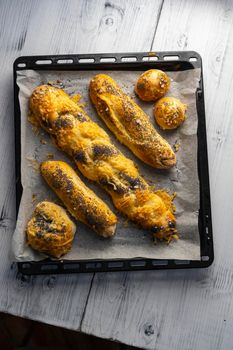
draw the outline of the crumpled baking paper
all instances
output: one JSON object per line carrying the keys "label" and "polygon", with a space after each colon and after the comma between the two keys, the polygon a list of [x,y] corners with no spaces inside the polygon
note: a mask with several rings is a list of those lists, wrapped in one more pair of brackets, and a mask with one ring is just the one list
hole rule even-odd
{"label": "crumpled baking paper", "polygon": [[[176,192],[177,195],[174,202],[176,206],[177,227],[180,239],[169,244],[162,242],[154,244],[151,233],[141,229],[118,213],[118,222],[115,236],[110,239],[100,238],[96,233],[80,222],[77,222],[77,230],[71,251],[63,258],[69,260],[93,259],[138,258],[196,260],[200,260],[200,244],[198,228],[199,193],[199,183],[197,169],[197,114],[195,93],[199,84],[200,74],[200,69],[192,69],[187,71],[167,72],[171,79],[171,87],[167,96],[172,96],[180,99],[184,103],[188,105],[187,119],[181,127],[174,131],[161,131],[155,123],[153,116],[153,103],[143,102],[138,99],[134,92],[134,86],[138,76],[143,72],[137,71],[46,71],[22,70],[17,72],[17,83],[19,87],[19,96],[21,115],[21,179],[23,187],[23,193],[18,215],[17,223],[13,238],[12,247],[15,260],[20,261],[36,261],[44,259],[46,256],[31,249],[26,243],[25,228],[37,203],[43,200],[51,200],[61,205],[61,202],[47,185],[41,176],[38,169],[38,163],[53,156],[55,160],[64,160],[74,167],[74,163],[63,153],[56,149],[49,136],[42,130],[36,133],[28,120],[28,102],[33,89],[39,85],[51,82],[57,86],[63,88],[70,95],[80,94],[82,98],[80,102],[85,104],[85,109],[91,118],[107,131],[112,141],[126,156],[135,161],[144,177],[158,189],[169,189],[170,193]],[[131,151],[117,141],[115,137],[107,128],[97,115],[90,101],[88,93],[89,82],[94,75],[99,73],[108,74],[114,78],[126,93],[130,95],[144,110],[150,117],[153,125],[173,147],[177,143],[180,147],[177,153],[177,165],[171,170],[157,170],[145,164],[133,155]],[[84,182],[116,212],[107,193],[96,184],[92,183],[83,177],[77,169],[78,174]]]}

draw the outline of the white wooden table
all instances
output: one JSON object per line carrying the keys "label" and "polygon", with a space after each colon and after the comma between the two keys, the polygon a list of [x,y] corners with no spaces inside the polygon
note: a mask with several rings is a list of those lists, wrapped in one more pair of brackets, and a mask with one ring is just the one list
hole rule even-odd
{"label": "white wooden table", "polygon": [[[232,205],[233,195],[232,176],[233,162],[233,1],[181,0],[127,0],[92,0],[61,1],[49,0],[34,1],[0,0],[0,165],[1,169],[0,188],[0,307],[2,311],[110,339],[148,349],[168,350],[233,349],[233,227]],[[194,50],[199,52],[203,57],[209,160],[215,252],[215,262],[209,269],[203,270],[102,273],[55,276],[21,277],[8,255],[15,222],[14,136],[13,123],[13,89],[12,66],[14,59],[20,55],[47,54],[147,51]]]}

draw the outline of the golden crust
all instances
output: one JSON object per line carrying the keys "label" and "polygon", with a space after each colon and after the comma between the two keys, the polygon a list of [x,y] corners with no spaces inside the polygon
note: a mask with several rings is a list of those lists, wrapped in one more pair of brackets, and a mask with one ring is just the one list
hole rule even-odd
{"label": "golden crust", "polygon": [[34,90],[30,100],[30,108],[35,117],[42,127],[50,133],[55,140],[56,145],[72,157],[83,175],[101,185],[110,195],[116,208],[130,219],[146,229],[152,230],[160,238],[169,239],[174,235],[175,217],[173,213],[174,210],[171,197],[164,191],[162,195],[151,190],[150,187],[140,175],[136,167],[132,161],[124,156],[111,142],[106,132],[93,122],[85,112],[71,100],[69,96],[63,91],[50,86],[41,86]]}
{"label": "golden crust", "polygon": [[120,88],[112,78],[103,74],[98,74],[90,81],[90,96],[99,116],[100,116],[109,128],[121,142],[127,146],[137,157],[146,163],[156,168],[165,169],[172,167],[176,164],[176,157],[171,147],[166,140],[162,138],[152,125],[148,117],[145,113],[131,98],[124,94]]}
{"label": "golden crust", "polygon": [[66,163],[62,161],[55,161],[52,160],[41,163],[41,174],[49,185],[62,201],[72,216],[90,227],[98,234],[104,237],[108,237],[113,236],[115,231],[117,218],[100,198],[96,196],[94,192],[87,187],[85,185],[80,179],[74,170]]}
{"label": "golden crust", "polygon": [[32,217],[27,225],[26,232],[27,240],[29,245],[34,249],[41,252],[45,253],[50,256],[58,258],[67,253],[71,248],[74,236],[76,229],[76,225],[71,221],[66,212],[63,208],[51,202],[44,201],[37,204]]}
{"label": "golden crust", "polygon": [[157,123],[162,129],[175,129],[181,125],[185,120],[186,119],[186,115],[187,105],[183,104],[180,100],[173,97],[166,97],[161,99],[155,104],[154,109],[154,116]]}
{"label": "golden crust", "polygon": [[170,84],[170,79],[166,73],[160,70],[155,69],[151,69],[146,71],[140,75],[136,83],[135,87],[135,91],[136,93],[139,97],[140,98],[145,101],[155,101],[165,95],[168,90],[169,90]]}

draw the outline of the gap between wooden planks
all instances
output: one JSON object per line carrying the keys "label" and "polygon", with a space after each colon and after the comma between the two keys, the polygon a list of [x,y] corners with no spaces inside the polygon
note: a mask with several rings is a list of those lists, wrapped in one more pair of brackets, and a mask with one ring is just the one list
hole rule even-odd
{"label": "gap between wooden planks", "polygon": [[[232,104],[231,94],[232,88],[232,76],[231,61],[233,44],[231,35],[232,29],[232,5],[230,1],[176,1],[161,1],[113,1],[109,2],[77,1],[43,1],[37,2],[21,1],[1,2],[0,7],[1,43],[1,82],[4,87],[0,93],[1,126],[0,130],[1,142],[0,154],[1,164],[0,198],[1,220],[0,250],[1,254],[0,276],[1,280],[0,298],[2,310],[14,314],[73,329],[80,329],[81,319],[83,332],[149,349],[228,349],[232,347],[231,330],[233,325],[232,316],[232,239],[231,230],[232,222],[231,205],[232,193],[231,180],[232,144],[231,140],[232,128],[231,116]],[[12,63],[16,56],[30,54],[107,52],[124,51],[145,51],[154,50],[176,50],[189,49],[199,51],[203,58],[211,185],[212,189],[212,203],[216,259],[213,267],[208,270],[196,271],[170,271],[96,274],[91,290],[89,285],[94,274],[65,276],[27,277],[23,278],[16,273],[15,267],[10,268],[8,253],[14,222],[14,166],[12,70]],[[161,9],[161,16],[154,36],[156,19]],[[155,43],[151,46],[153,36]]]}
{"label": "gap between wooden planks", "polygon": [[233,148],[231,135],[233,134],[232,116],[233,104],[231,96],[233,85],[232,63],[233,45],[232,31],[233,15],[232,1],[171,1],[164,0],[160,18],[152,47],[152,51],[169,50],[196,50],[203,56],[207,123],[210,173],[212,196],[212,206],[215,249],[215,263],[210,269],[206,270],[181,271],[139,272],[120,274],[99,274],[95,276],[82,325],[82,331],[92,334],[96,334],[105,338],[112,337],[128,344],[150,349],[171,349],[176,350],[185,349],[230,349],[233,345],[231,330],[233,325],[232,312],[232,269],[233,265],[231,248],[233,243],[232,232],[232,206],[233,190],[231,185]]}
{"label": "gap between wooden planks", "polygon": [[0,95],[1,124],[0,133],[1,146],[0,150],[1,170],[0,187],[1,191],[0,208],[0,251],[1,255],[0,274],[1,283],[0,298],[0,307],[2,311],[56,325],[78,330],[84,316],[89,294],[91,290],[91,282],[94,278],[94,274],[87,274],[60,276],[22,276],[17,273],[16,266],[11,263],[11,258],[8,254],[15,221],[15,198],[13,110],[12,67],[14,59],[21,55],[31,55],[73,53],[110,52],[124,52],[150,50],[162,3],[161,1],[115,1],[45,1],[35,2],[14,0],[0,3],[1,61],[0,69],[2,89]]}

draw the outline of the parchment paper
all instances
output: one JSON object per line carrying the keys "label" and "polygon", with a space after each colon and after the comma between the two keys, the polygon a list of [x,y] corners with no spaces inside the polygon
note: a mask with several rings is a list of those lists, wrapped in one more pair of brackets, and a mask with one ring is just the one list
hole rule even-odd
{"label": "parchment paper", "polygon": [[[135,161],[144,177],[157,188],[166,188],[173,192],[178,192],[175,200],[177,223],[180,239],[169,244],[162,242],[154,244],[150,233],[139,228],[134,224],[129,222],[122,216],[118,214],[118,221],[116,235],[111,239],[105,239],[98,236],[90,229],[81,223],[77,222],[77,230],[72,249],[64,258],[69,260],[80,259],[99,259],[132,258],[138,257],[160,259],[200,260],[200,246],[198,229],[199,185],[197,170],[197,117],[195,93],[200,77],[200,68],[177,72],[167,72],[172,79],[170,91],[167,95],[176,97],[188,105],[187,119],[181,127],[174,131],[162,132],[155,124],[153,116],[153,103],[144,103],[137,98],[133,90],[137,78],[141,72],[137,71],[104,71],[117,81],[124,91],[132,97],[146,112],[150,117],[154,126],[168,141],[172,146],[176,142],[180,144],[180,148],[177,154],[177,166],[170,170],[162,171],[148,166],[135,157],[132,152],[118,142],[115,137],[107,128],[97,115],[89,99],[88,88],[91,78],[101,71],[44,71],[22,70],[17,73],[17,83],[20,89],[19,95],[21,114],[21,176],[23,191],[16,228],[13,237],[13,251],[16,261],[39,260],[44,259],[45,255],[34,251],[26,245],[25,234],[25,227],[37,203],[42,200],[51,200],[61,204],[59,200],[46,184],[38,171],[34,166],[34,160],[40,162],[48,159],[48,154],[53,154],[55,160],[64,160],[75,167],[74,163],[64,154],[56,149],[52,143],[49,136],[42,130],[36,135],[27,119],[28,115],[28,102],[33,89],[39,85],[58,81],[57,85],[63,88],[68,94],[73,95],[78,93],[82,95],[81,102],[85,102],[85,108],[91,118],[107,131],[113,143],[128,157]],[[81,174],[77,172],[83,181],[116,212],[107,193],[96,185],[83,178]]]}

